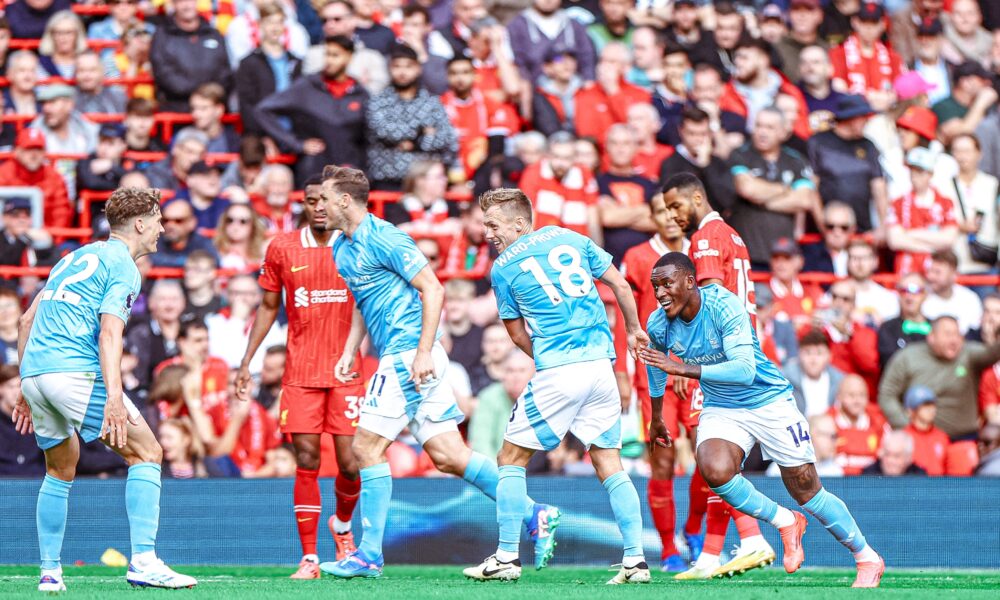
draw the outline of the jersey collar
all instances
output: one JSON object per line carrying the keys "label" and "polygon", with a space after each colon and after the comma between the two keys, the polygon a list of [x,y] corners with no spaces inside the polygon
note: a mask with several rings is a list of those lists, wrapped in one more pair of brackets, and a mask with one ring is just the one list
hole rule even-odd
{"label": "jersey collar", "polygon": [[[310,227],[306,226],[300,230],[300,239],[301,245],[305,248],[316,248],[320,247]],[[326,245],[328,247],[332,247],[334,242],[341,232],[338,230],[332,233]]]}
{"label": "jersey collar", "polygon": [[723,220],[720,214],[716,211],[712,211],[703,218],[699,224],[698,229],[702,229],[705,225],[712,221],[718,220],[721,221]]}

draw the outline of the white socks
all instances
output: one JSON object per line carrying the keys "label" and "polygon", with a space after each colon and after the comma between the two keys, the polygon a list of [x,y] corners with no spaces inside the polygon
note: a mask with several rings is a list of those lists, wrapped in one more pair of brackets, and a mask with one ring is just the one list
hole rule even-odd
{"label": "white socks", "polygon": [[855,559],[857,563],[868,562],[878,562],[881,558],[870,545],[866,545],[862,550],[854,555]]}
{"label": "white socks", "polygon": [[339,534],[343,534],[351,531],[351,522],[349,521],[345,522],[338,519],[334,515],[333,526],[335,533]]}
{"label": "white socks", "polygon": [[794,514],[788,509],[780,505],[778,505],[774,518],[769,522],[778,529],[790,526],[794,524],[795,520]]}
{"label": "white socks", "polygon": [[131,563],[139,568],[143,568],[157,561],[155,551],[149,551],[134,554],[131,558]]}
{"label": "white socks", "polygon": [[319,563],[318,555],[314,554],[307,554],[303,556],[302,560],[310,562],[317,564]]}
{"label": "white socks", "polygon": [[622,564],[623,568],[632,568],[644,561],[644,556],[639,555],[637,556],[627,556],[623,557]]}
{"label": "white socks", "polygon": [[509,563],[514,560],[518,559],[518,553],[509,551],[505,551],[498,548],[495,554],[498,561],[504,563]]}

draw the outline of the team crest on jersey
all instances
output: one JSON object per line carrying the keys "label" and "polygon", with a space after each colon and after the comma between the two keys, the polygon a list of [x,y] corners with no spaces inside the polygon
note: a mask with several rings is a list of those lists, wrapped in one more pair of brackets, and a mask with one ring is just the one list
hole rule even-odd
{"label": "team crest on jersey", "polygon": [[717,338],[711,335],[708,339],[710,346],[714,349],[718,349],[720,344]]}
{"label": "team crest on jersey", "polygon": [[131,310],[132,307],[136,298],[136,294],[134,292],[130,292],[126,298],[125,303],[127,309]]}
{"label": "team crest on jersey", "polygon": [[702,239],[698,240],[698,249],[701,250],[705,250],[709,248],[709,241],[706,239]]}
{"label": "team crest on jersey", "polygon": [[732,232],[731,237],[731,238],[734,243],[735,244],[740,247],[744,247],[745,245],[743,241],[740,236]]}

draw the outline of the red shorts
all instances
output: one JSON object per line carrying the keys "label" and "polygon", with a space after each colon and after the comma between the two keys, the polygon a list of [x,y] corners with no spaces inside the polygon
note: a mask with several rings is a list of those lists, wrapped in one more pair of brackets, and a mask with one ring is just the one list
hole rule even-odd
{"label": "red shorts", "polygon": [[[689,391],[690,402],[681,401],[669,386],[663,398],[662,409],[662,416],[665,424],[672,438],[676,439],[680,433],[679,429],[681,425],[688,431],[697,426],[703,403],[703,394],[697,381],[692,381]],[[644,439],[648,436],[649,424],[652,417],[651,401],[648,390],[639,387],[637,391],[641,404],[643,424],[642,434]]]}
{"label": "red shorts", "polygon": [[328,433],[335,435],[355,435],[360,409],[365,397],[364,385],[324,388],[316,388],[285,385],[282,389],[279,423],[282,433],[311,433],[315,434]]}

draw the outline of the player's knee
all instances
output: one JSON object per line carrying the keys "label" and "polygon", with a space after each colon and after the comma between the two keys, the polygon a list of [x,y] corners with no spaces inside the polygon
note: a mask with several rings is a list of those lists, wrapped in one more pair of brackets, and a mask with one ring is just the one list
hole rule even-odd
{"label": "player's knee", "polygon": [[162,446],[158,442],[154,441],[147,445],[144,445],[137,449],[136,456],[138,463],[150,463],[161,464],[163,456]]}
{"label": "player's knee", "polygon": [[734,469],[728,460],[720,460],[716,458],[708,458],[704,460],[699,455],[699,460],[698,467],[706,483],[712,488],[717,488],[722,486],[731,480],[738,473],[737,469]]}
{"label": "player's knee", "polygon": [[675,459],[674,450],[671,446],[670,448],[656,448],[652,454],[650,462],[652,478],[660,480],[673,478],[674,470],[674,461]]}
{"label": "player's knee", "polygon": [[295,454],[297,467],[306,470],[318,470],[320,465],[320,457],[318,449],[308,447],[310,448],[297,448]]}
{"label": "player's knee", "polygon": [[365,466],[379,462],[377,454],[372,444],[366,442],[362,436],[358,435],[352,442],[351,449],[356,462],[360,466]]}
{"label": "player's knee", "polygon": [[62,481],[72,481],[75,479],[76,471],[76,464],[58,465],[54,465],[48,464],[46,470],[48,475]]}

